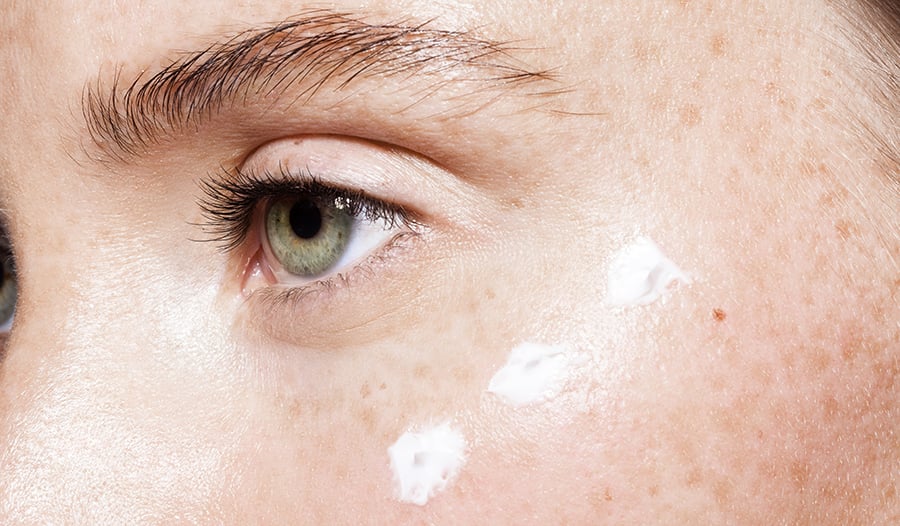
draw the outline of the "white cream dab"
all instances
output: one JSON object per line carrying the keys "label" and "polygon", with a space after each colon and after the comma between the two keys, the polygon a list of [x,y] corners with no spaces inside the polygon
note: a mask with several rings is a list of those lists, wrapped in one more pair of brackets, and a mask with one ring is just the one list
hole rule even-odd
{"label": "white cream dab", "polygon": [[398,499],[403,502],[413,503],[422,506],[437,493],[445,489],[452,480],[456,477],[465,461],[466,443],[462,434],[451,427],[449,422],[417,432],[405,432],[388,450]]}
{"label": "white cream dab", "polygon": [[647,305],[664,296],[672,284],[679,281],[689,285],[691,278],[665,256],[653,241],[645,237],[640,237],[624,248],[614,256],[608,271],[607,303],[614,306]]}
{"label": "white cream dab", "polygon": [[563,347],[532,343],[522,343],[512,350],[507,362],[491,379],[487,391],[495,394],[513,406],[522,406],[544,401],[557,395],[561,390],[566,379],[566,372],[569,366],[569,361],[566,351]]}

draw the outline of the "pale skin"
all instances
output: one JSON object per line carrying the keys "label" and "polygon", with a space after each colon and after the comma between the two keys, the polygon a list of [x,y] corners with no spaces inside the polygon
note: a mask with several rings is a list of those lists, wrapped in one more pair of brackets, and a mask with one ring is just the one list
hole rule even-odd
{"label": "pale skin", "polygon": [[[176,59],[240,32],[305,15],[303,2],[28,2],[3,9],[0,54],[0,194],[18,270],[19,300],[0,371],[0,523],[457,524],[887,524],[898,520],[900,455],[898,360],[898,195],[865,139],[847,131],[844,104],[865,111],[868,102],[851,87],[834,17],[820,1],[735,3],[719,7],[693,2],[421,2],[337,1],[326,6],[362,22],[466,32],[473,39],[512,43],[501,62],[546,76],[498,85],[495,69],[433,69],[419,76],[366,74],[343,87],[327,83],[311,98],[245,99],[126,155],[95,144],[81,109],[86,88],[147,78]],[[202,242],[199,182],[229,165],[294,163],[322,172],[321,179],[415,210],[428,231],[357,272],[351,264],[340,286],[290,302],[271,302],[268,276],[246,277],[247,253]],[[451,421],[468,440],[467,461],[456,479],[423,507],[397,501],[386,449],[410,427]],[[488,382],[514,346],[525,341],[564,344],[586,359],[557,398],[517,409],[486,393]],[[605,303],[607,266],[613,254],[638,235],[650,236],[694,281],[673,287],[665,302],[613,309]]]}

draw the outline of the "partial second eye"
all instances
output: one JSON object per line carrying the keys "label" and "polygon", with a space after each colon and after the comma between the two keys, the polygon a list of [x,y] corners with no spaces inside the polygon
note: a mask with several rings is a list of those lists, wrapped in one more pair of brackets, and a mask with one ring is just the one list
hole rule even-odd
{"label": "partial second eye", "polygon": [[2,272],[0,275],[0,334],[8,333],[11,328],[14,316],[18,290],[16,272],[11,252],[8,245],[5,241],[0,241],[0,265]]}

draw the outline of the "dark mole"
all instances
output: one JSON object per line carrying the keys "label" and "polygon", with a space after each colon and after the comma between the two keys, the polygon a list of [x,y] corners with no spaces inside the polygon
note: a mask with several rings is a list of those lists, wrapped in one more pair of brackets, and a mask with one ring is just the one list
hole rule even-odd
{"label": "dark mole", "polygon": [[725,320],[726,319],[726,315],[725,311],[719,308],[714,308],[712,312],[713,317],[715,320],[720,322]]}

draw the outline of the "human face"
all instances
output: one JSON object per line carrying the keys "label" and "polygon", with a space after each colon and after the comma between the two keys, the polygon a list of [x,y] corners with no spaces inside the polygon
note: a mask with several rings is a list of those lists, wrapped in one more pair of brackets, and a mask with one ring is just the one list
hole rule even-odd
{"label": "human face", "polygon": [[[840,31],[823,2],[657,2],[340,0],[324,11],[297,1],[98,2],[19,2],[2,13],[0,194],[18,277],[18,303],[0,374],[0,522],[414,524],[886,523],[898,510],[898,353],[896,196],[887,188],[862,140],[843,129],[844,102],[854,98],[832,37]],[[327,226],[349,245],[326,244],[339,260],[307,243]],[[420,492],[409,492],[410,472],[422,475]]]}

